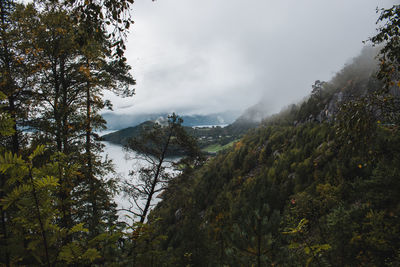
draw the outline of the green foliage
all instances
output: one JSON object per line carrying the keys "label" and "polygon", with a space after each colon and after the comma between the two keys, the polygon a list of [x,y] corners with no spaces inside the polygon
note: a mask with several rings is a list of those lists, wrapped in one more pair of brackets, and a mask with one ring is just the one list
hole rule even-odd
{"label": "green foliage", "polygon": [[[125,181],[124,190],[127,195],[132,198],[136,206],[134,208],[140,212],[131,211],[132,214],[140,218],[140,223],[144,222],[151,207],[156,195],[164,190],[169,181],[174,177],[174,173],[168,172],[168,168],[174,167],[178,166],[180,170],[190,169],[202,164],[203,159],[202,155],[193,138],[188,135],[181,125],[182,119],[173,113],[169,118],[168,125],[164,126],[158,124],[154,124],[151,130],[147,130],[137,137],[130,139],[128,143],[125,147],[126,150],[138,153],[140,158],[148,162],[148,166],[140,168],[137,174],[139,175],[135,185]],[[167,159],[172,149],[175,155],[177,151],[186,156],[175,162],[171,161]],[[132,171],[130,175],[136,175]]]}
{"label": "green foliage", "polygon": [[298,254],[301,250],[305,255],[306,261],[306,266],[310,266],[313,260],[319,265],[321,265],[321,258],[325,252],[331,249],[331,244],[310,244],[311,241],[309,239],[310,233],[308,233],[307,228],[308,220],[303,218],[298,224],[295,228],[289,228],[288,231],[283,232],[283,234],[290,235],[292,241],[288,247],[289,249],[294,250],[293,254]]}
{"label": "green foliage", "polygon": [[208,153],[216,153],[230,148],[239,140],[235,140],[223,145],[218,144],[210,145],[202,149],[202,151],[204,151]]}
{"label": "green foliage", "polygon": [[[123,228],[118,222],[112,197],[115,181],[103,178],[110,169],[109,162],[101,162],[99,155],[102,148],[94,131],[104,127],[105,122],[98,113],[106,104],[102,98],[102,90],[109,89],[120,95],[132,95],[134,91],[128,87],[135,83],[129,73],[130,67],[124,62],[121,52],[118,60],[111,58],[109,42],[113,39],[105,34],[103,18],[97,17],[89,23],[75,20],[78,13],[87,12],[77,6],[65,6],[63,1],[36,1],[27,5],[16,4],[8,17],[7,25],[1,22],[0,89],[5,93],[0,95],[2,103],[0,120],[1,142],[0,170],[1,174],[0,202],[2,206],[1,215],[1,264],[8,266],[12,263],[25,265],[88,264],[94,261],[104,263],[116,260],[109,255],[120,249],[116,244],[115,236]],[[117,2],[96,11],[98,15],[107,13]],[[126,3],[113,20],[118,24],[118,15],[127,14]],[[95,239],[100,234],[106,234],[107,238],[100,240]],[[31,132],[25,132],[28,126]],[[71,256],[71,251],[78,255]]]}
{"label": "green foliage", "polygon": [[[213,154],[228,148],[242,136],[248,129],[255,127],[255,125],[243,125],[239,122],[236,122],[223,128],[218,126],[209,128],[210,127],[198,127],[194,128],[185,126],[182,126],[188,135],[195,138],[200,148],[205,152]],[[136,126],[127,128],[102,136],[103,140],[117,144],[126,145],[129,143],[129,139],[138,138],[147,132],[152,130],[157,123],[150,121],[146,121]],[[183,152],[176,148],[171,150],[169,153],[170,156],[182,156]]]}
{"label": "green foliage", "polygon": [[[0,164],[1,187],[0,192],[1,222],[0,248],[1,264],[10,265],[85,266],[89,265],[182,266],[394,266],[399,265],[400,157],[398,78],[399,69],[399,5],[382,11],[379,21],[385,22],[371,42],[382,45],[379,80],[372,74],[377,67],[372,50],[364,49],[361,55],[328,82],[315,81],[309,98],[268,119],[259,127],[250,131],[226,150],[204,164],[194,139],[188,136],[177,116],[171,116],[168,126],[157,125],[145,134],[146,138],[130,142],[131,147],[153,164],[151,168],[140,169],[141,184],[127,187],[135,202],[144,196],[146,203],[139,214],[140,222],[135,222],[125,228],[117,219],[111,193],[116,189],[114,180],[105,181],[104,177],[110,169],[108,163],[99,161],[101,145],[94,131],[105,127],[99,111],[110,104],[102,101],[102,90],[107,89],[128,97],[135,93],[128,87],[135,83],[123,58],[124,43],[118,34],[129,28],[132,21],[124,17],[132,1],[68,1],[66,8],[64,2],[42,0],[26,6],[17,4],[14,13],[7,13],[8,25],[1,24],[1,98],[0,131],[1,135]],[[241,136],[249,128],[247,124],[235,123],[225,128],[190,130],[198,140],[205,136],[213,142],[204,141],[201,145],[218,144],[225,145]],[[178,163],[179,175],[171,175],[166,171],[165,160],[171,147],[189,156]],[[28,123],[35,134],[21,134],[22,123]],[[162,199],[152,211],[152,201],[156,194]],[[116,31],[109,36],[105,30],[106,25],[112,25]],[[24,137],[31,146],[23,149]],[[119,58],[115,61],[111,56],[113,51]]]}
{"label": "green foliage", "polygon": [[[1,114],[0,112],[0,135],[3,137],[9,136],[13,134],[14,134],[14,128],[13,130],[14,123],[11,117],[8,113],[3,111],[4,106],[2,104],[0,107]],[[5,98],[6,100],[6,95],[2,92],[0,90],[0,101],[3,101]]]}
{"label": "green foliage", "polygon": [[[45,153],[44,147],[38,147],[33,153],[28,156],[29,162],[8,153],[0,158],[3,173],[13,173],[15,179],[7,181],[15,186],[12,191],[2,198],[0,203],[3,210],[13,212],[13,225],[10,229],[15,237],[11,242],[25,242],[28,246],[23,250],[12,251],[13,256],[32,263],[40,264],[48,262],[52,264],[59,262],[66,264],[89,264],[100,259],[104,260],[105,256],[112,257],[96,247],[106,246],[111,249],[121,236],[120,231],[105,232],[86,242],[85,237],[89,231],[82,222],[75,224],[70,228],[61,227],[57,222],[63,217],[58,204],[57,193],[60,188],[59,177],[52,176],[53,172],[63,166],[66,162],[53,162],[36,166],[35,159]],[[67,159],[58,154],[57,159]],[[45,254],[50,255],[48,260]],[[43,250],[48,250],[47,254]]]}
{"label": "green foliage", "polygon": [[376,68],[371,51],[364,50],[368,57],[355,59],[353,64],[346,66],[331,82],[323,83],[318,81],[314,84],[312,94],[307,101],[265,121],[261,127],[249,132],[230,149],[221,153],[202,167],[187,174],[166,189],[166,194],[150,216],[160,218],[154,234],[166,233],[167,238],[161,242],[159,249],[169,252],[169,260],[177,265],[187,264],[185,255],[190,255],[190,264],[198,266],[244,266],[248,265],[261,266],[273,265],[284,266],[395,266],[398,262],[400,224],[397,215],[400,207],[398,175],[400,141],[397,126],[398,109],[395,109],[395,99],[378,93],[383,84],[372,74]]}
{"label": "green foliage", "polygon": [[395,5],[388,9],[380,9],[381,12],[378,21],[382,23],[379,28],[378,33],[374,37],[370,38],[370,41],[375,44],[383,44],[383,48],[381,49],[381,53],[380,62],[381,60],[380,69],[378,76],[379,78],[384,81],[387,90],[398,81],[398,73],[400,70],[400,56],[399,52],[400,42],[398,36],[399,36],[400,22],[400,5]]}
{"label": "green foliage", "polygon": [[[33,151],[28,157],[28,161],[23,160],[21,156],[17,156],[7,152],[4,156],[0,157],[1,171],[5,174],[12,174],[13,179],[7,181],[13,188],[8,194],[1,199],[1,208],[6,211],[13,209],[14,215],[12,219],[14,226],[10,230],[18,237],[21,235],[27,244],[27,251],[20,251],[27,254],[40,263],[45,263],[50,264],[55,258],[50,259],[49,250],[52,251],[57,245],[61,230],[54,222],[58,215],[58,211],[55,205],[55,200],[52,196],[59,186],[58,179],[47,174],[43,168],[35,166],[34,160],[45,152],[44,146],[40,146]],[[22,254],[18,256],[26,259],[26,255]],[[23,233],[28,233],[30,234],[20,235]],[[12,253],[19,253],[14,251]]]}

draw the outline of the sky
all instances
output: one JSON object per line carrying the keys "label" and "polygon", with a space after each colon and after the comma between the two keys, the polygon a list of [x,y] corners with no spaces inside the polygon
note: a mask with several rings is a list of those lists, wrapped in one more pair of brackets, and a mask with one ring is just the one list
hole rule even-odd
{"label": "sky", "polygon": [[288,105],[299,101],[311,92],[311,86],[315,80],[327,81],[347,63],[360,52],[364,41],[376,33],[378,15],[375,8],[390,7],[398,1],[388,0],[280,0],[156,0],[137,0],[133,6],[133,18],[135,22],[128,36],[126,55],[128,62],[132,67],[132,74],[137,81],[135,97],[122,99],[107,92],[105,96],[113,102],[115,114],[133,114],[175,112],[182,114],[209,114],[227,111],[242,111],[260,101],[268,112],[275,113]]}

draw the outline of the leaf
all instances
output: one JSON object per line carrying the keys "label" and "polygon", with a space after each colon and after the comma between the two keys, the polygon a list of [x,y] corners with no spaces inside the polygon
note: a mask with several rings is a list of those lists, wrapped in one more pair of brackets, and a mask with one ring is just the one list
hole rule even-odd
{"label": "leaf", "polygon": [[39,239],[35,240],[32,240],[32,241],[28,243],[27,249],[31,251],[32,251],[36,250],[41,243],[41,240]]}
{"label": "leaf", "polygon": [[6,152],[3,157],[0,154],[0,171],[1,173],[5,173],[11,168],[17,165],[25,165],[25,163],[21,156],[19,156],[10,152]]}
{"label": "leaf", "polygon": [[295,249],[300,247],[300,244],[294,242],[292,243],[287,247],[290,249]]}
{"label": "leaf", "polygon": [[304,218],[299,222],[299,223],[296,228],[289,228],[289,231],[283,232],[281,233],[286,234],[295,234],[303,231],[304,226],[305,227],[308,222],[308,220]]}
{"label": "leaf", "polygon": [[78,232],[89,232],[87,228],[84,227],[84,223],[80,223],[78,224],[73,226],[68,232],[68,234],[70,234]]}
{"label": "leaf", "polygon": [[27,184],[24,184],[17,187],[5,197],[4,198],[0,200],[0,203],[4,210],[8,209],[11,205],[17,201],[22,198],[22,196],[31,191],[31,186]]}
{"label": "leaf", "polygon": [[62,247],[62,248],[59,254],[58,259],[62,261],[64,261],[68,264],[70,264],[78,261],[81,257],[82,253],[82,249],[77,242],[72,242]]}
{"label": "leaf", "polygon": [[323,245],[319,245],[317,251],[318,252],[323,250],[327,250],[331,249],[331,245],[327,244],[321,244]]}
{"label": "leaf", "polygon": [[90,261],[91,262],[92,262],[98,258],[100,258],[101,257],[99,252],[94,248],[91,248],[87,249],[85,253],[82,255],[82,259],[85,259]]}
{"label": "leaf", "polygon": [[44,145],[41,145],[37,146],[35,150],[33,152],[29,157],[30,162],[31,161],[36,157],[44,154],[45,150],[45,146]]}
{"label": "leaf", "polygon": [[46,187],[55,187],[59,186],[58,179],[52,176],[47,176],[40,179],[36,179],[34,182],[34,183],[38,190],[39,189]]}
{"label": "leaf", "polygon": [[310,264],[313,258],[311,257],[307,259],[306,263],[306,267],[310,266]]}

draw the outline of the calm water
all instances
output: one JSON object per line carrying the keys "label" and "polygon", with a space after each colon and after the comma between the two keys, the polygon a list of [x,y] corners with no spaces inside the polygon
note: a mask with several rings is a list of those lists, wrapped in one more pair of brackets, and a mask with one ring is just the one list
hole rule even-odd
{"label": "calm water", "polygon": [[[117,178],[121,184],[128,179],[130,180],[134,178],[128,176],[130,170],[132,170],[137,165],[135,161],[126,157],[127,152],[123,151],[122,146],[112,144],[108,142],[103,142],[104,146],[105,144],[103,155],[103,159],[107,157],[112,160],[116,174],[112,175],[112,177]],[[118,194],[115,198],[116,203],[118,204],[118,208],[131,209],[132,206],[128,199],[122,194]],[[131,213],[124,211],[119,211],[118,213],[121,220],[129,222],[130,220],[125,216]]]}
{"label": "calm water", "polygon": [[[137,155],[131,151],[127,156],[127,152],[123,150],[122,146],[117,145],[107,142],[103,142],[104,146],[103,159],[107,157],[113,161],[114,167],[117,174],[112,176],[119,178],[120,184],[127,180],[134,184],[137,183],[137,177],[129,176],[129,172],[133,170],[136,171],[143,167],[147,166],[149,163],[134,157]],[[118,204],[118,208],[132,209],[133,205],[129,201],[129,199],[122,194],[118,194],[115,198],[116,203]],[[119,212],[120,219],[129,222],[130,220],[125,215],[132,215],[128,212],[124,211]],[[151,204],[156,204],[159,200],[156,195]],[[133,211],[137,211],[137,209],[133,209]],[[180,158],[174,159],[176,160]]]}

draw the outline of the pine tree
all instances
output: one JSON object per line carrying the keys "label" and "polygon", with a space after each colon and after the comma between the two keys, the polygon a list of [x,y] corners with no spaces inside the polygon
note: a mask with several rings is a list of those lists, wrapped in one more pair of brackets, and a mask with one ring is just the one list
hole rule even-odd
{"label": "pine tree", "polygon": [[[99,114],[100,110],[110,104],[102,99],[102,90],[110,90],[120,95],[131,96],[134,91],[129,87],[135,83],[129,72],[130,68],[123,57],[124,37],[117,34],[124,34],[131,21],[128,17],[131,1],[88,2],[72,1],[36,1],[29,5],[15,4],[8,0],[1,0],[0,59],[0,90],[4,92],[1,99],[0,129],[1,135],[1,186],[0,190],[1,210],[1,262],[8,266],[15,264],[41,264],[52,265],[57,262],[64,264],[87,264],[100,257],[115,251],[117,239],[122,235],[117,229],[115,206],[112,200],[115,181],[105,179],[106,174],[112,169],[108,163],[101,162],[100,153],[102,148],[96,131],[105,127],[105,122]],[[116,34],[108,36],[105,27],[110,22],[116,27]],[[112,58],[112,51],[118,55],[117,61]],[[35,134],[22,131],[28,128]],[[25,139],[31,145],[25,147]],[[102,251],[95,249],[106,246]],[[48,149],[41,149],[44,143]],[[35,220],[27,221],[31,216]]]}
{"label": "pine tree", "polygon": [[8,0],[2,0],[0,3],[0,59],[0,76],[1,78],[0,89],[6,96],[7,110],[14,122],[14,132],[7,145],[15,153],[19,153],[21,142],[21,132],[19,128],[26,117],[26,113],[22,111],[27,106],[23,106],[27,103],[26,94],[29,89],[27,86],[27,82],[29,74],[27,70],[29,65],[22,53],[23,48],[20,44],[21,32],[18,27],[13,14],[16,8],[14,1]]}
{"label": "pine tree", "polygon": [[[0,204],[1,212],[1,230],[0,234],[1,238],[0,249],[2,251],[1,256],[0,262],[6,266],[10,266],[11,262],[10,256],[9,237],[8,227],[7,222],[9,218],[5,210],[3,210]],[[11,117],[8,113],[4,111],[4,107],[0,105],[0,135],[2,145],[5,138],[14,134],[14,122]],[[0,200],[6,195],[4,194],[9,190],[6,190],[6,182],[7,176],[3,174],[0,174],[1,183],[0,184]],[[0,90],[0,100],[2,101],[7,98]],[[0,146],[0,153],[5,153],[6,149],[4,145]]]}
{"label": "pine tree", "polygon": [[[187,135],[181,124],[183,120],[173,113],[168,119],[168,124],[164,126],[157,123],[154,124],[152,129],[146,129],[139,138],[130,139],[125,147],[126,150],[135,153],[137,158],[143,159],[149,165],[140,168],[138,172],[131,171],[132,176],[138,175],[138,181],[135,185],[127,181],[124,187],[128,197],[131,197],[135,205],[130,212],[139,218],[140,223],[144,223],[151,208],[154,204],[153,202],[156,195],[163,191],[168,183],[175,175],[168,170],[175,166],[186,167],[192,164],[198,164],[201,159],[200,153],[193,138]],[[181,153],[185,156],[177,163],[170,160],[168,158],[172,151]]]}

